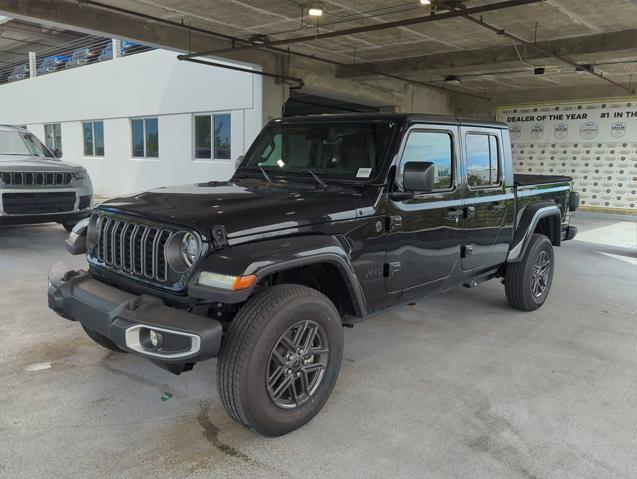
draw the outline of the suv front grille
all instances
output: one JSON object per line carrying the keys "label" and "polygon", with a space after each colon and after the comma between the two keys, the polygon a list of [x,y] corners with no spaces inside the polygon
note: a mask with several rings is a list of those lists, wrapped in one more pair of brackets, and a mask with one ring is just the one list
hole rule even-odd
{"label": "suv front grille", "polygon": [[76,196],[75,192],[48,192],[26,193],[12,193],[8,192],[2,194],[3,209],[6,214],[40,214],[69,212],[74,210],[76,201]]}
{"label": "suv front grille", "polygon": [[0,181],[3,185],[10,186],[52,186],[67,185],[71,183],[72,177],[72,173],[58,172],[0,172]]}
{"label": "suv front grille", "polygon": [[165,246],[172,237],[180,232],[163,226],[147,224],[100,213],[100,219],[98,229],[98,240],[88,255],[110,269],[116,270],[141,279],[164,283],[169,280],[171,273],[165,254]]}

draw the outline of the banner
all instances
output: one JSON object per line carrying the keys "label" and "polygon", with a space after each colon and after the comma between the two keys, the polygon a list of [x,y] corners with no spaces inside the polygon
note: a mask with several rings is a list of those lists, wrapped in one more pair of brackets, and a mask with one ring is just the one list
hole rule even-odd
{"label": "banner", "polygon": [[526,105],[502,107],[498,109],[498,119],[510,127],[515,173],[523,173],[564,175],[573,177],[575,188],[581,195],[582,205],[604,209],[622,209],[637,213],[637,98],[626,100],[554,103],[530,106]]}

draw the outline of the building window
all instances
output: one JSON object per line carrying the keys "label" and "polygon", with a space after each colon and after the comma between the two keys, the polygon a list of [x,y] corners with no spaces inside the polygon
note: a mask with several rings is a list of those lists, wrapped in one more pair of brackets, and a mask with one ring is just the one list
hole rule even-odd
{"label": "building window", "polygon": [[132,155],[134,158],[158,158],[158,118],[140,118],[131,120]]}
{"label": "building window", "polygon": [[466,134],[468,186],[473,187],[483,187],[496,186],[500,184],[499,175],[498,144],[497,139],[494,135],[480,134]]}
{"label": "building window", "polygon": [[62,151],[61,126],[58,122],[57,124],[44,124],[45,138],[46,146],[52,151],[56,149]]}
{"label": "building window", "polygon": [[415,131],[410,133],[405,146],[401,162],[401,176],[405,163],[410,162],[431,162],[434,166],[434,190],[449,190],[452,186],[453,160],[452,138],[450,134],[445,132]]}
{"label": "building window", "polygon": [[219,114],[195,115],[194,119],[195,141],[195,159],[231,159],[231,115],[227,113],[225,114]]}
{"label": "building window", "polygon": [[103,121],[91,121],[87,122],[82,122],[84,150],[84,156],[103,157],[104,155],[104,136]]}

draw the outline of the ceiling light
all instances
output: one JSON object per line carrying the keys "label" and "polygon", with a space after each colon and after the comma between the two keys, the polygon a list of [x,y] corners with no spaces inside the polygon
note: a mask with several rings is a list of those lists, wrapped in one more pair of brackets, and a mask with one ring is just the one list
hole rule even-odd
{"label": "ceiling light", "polygon": [[534,68],[534,74],[537,75],[543,75],[545,72],[545,68],[543,67],[538,67]]}
{"label": "ceiling light", "polygon": [[423,5],[427,6],[431,5],[431,0],[420,0],[420,4]]}
{"label": "ceiling light", "polygon": [[319,17],[323,15],[323,10],[321,6],[319,5],[310,5],[308,8],[308,15],[310,16]]}
{"label": "ceiling light", "polygon": [[444,82],[450,84],[455,85],[459,85],[461,82],[460,78],[457,78],[459,77],[453,75],[449,75],[444,78]]}

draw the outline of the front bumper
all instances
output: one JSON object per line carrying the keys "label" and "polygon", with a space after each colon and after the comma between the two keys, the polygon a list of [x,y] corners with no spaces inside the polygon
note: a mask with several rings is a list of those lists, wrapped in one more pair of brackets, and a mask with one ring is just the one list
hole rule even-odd
{"label": "front bumper", "polygon": [[78,211],[57,213],[38,214],[18,215],[0,215],[0,225],[36,224],[53,222],[62,223],[71,223],[79,221],[90,216],[92,209],[87,207],[87,209]]}
{"label": "front bumper", "polygon": [[[50,308],[64,318],[76,321],[111,340],[121,348],[132,353],[163,363],[175,363],[182,364],[198,362],[217,356],[220,348],[222,336],[222,326],[218,321],[167,306],[158,298],[147,295],[138,296],[121,290],[97,280],[86,271],[72,269],[61,262],[53,266],[49,273],[48,303]],[[164,338],[166,347],[153,348],[147,340],[150,329],[158,333]]]}
{"label": "front bumper", "polygon": [[[66,223],[76,222],[89,216],[92,210],[93,202],[93,189],[89,180],[76,180],[72,185],[50,186],[11,186],[3,185],[0,189],[0,225],[45,223],[50,222]],[[50,209],[41,203],[46,203],[46,195],[66,194],[75,196],[74,203],[62,211],[54,207]],[[12,200],[13,210],[5,205],[5,195],[21,195],[26,197]],[[34,203],[41,207],[35,210],[22,207]],[[14,211],[17,204],[22,211]],[[29,195],[35,197],[30,200]]]}

